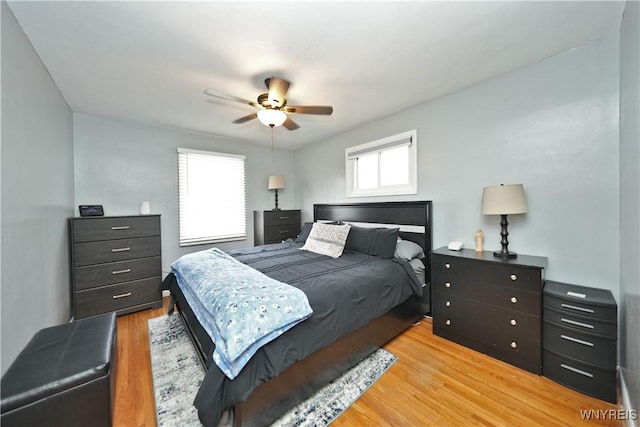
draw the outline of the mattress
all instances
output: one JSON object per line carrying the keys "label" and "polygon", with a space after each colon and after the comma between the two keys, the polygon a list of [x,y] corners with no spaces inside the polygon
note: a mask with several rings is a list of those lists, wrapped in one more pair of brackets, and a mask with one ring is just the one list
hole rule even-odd
{"label": "mattress", "polygon": [[[198,325],[183,298],[179,303],[199,346],[204,355],[208,370],[194,402],[202,424],[216,426],[223,411],[241,401],[246,400],[256,387],[276,376],[289,366],[365,325],[372,320],[383,315],[413,295],[421,295],[422,287],[410,264],[397,258],[383,259],[358,252],[345,250],[342,256],[336,259],[299,249],[303,245],[290,240],[282,243],[229,251],[230,255],[270,277],[298,288],[306,294],[313,311],[312,316],[261,348],[232,382],[210,359],[214,345]],[[178,299],[182,297],[172,274],[163,283],[163,287],[170,290]]]}

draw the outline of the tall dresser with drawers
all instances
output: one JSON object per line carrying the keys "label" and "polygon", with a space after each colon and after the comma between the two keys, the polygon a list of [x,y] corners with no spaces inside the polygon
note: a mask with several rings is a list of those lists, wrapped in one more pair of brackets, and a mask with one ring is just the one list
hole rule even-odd
{"label": "tall dresser with drawers", "polygon": [[507,259],[495,257],[491,251],[477,252],[471,249],[451,251],[445,247],[432,251],[432,295],[433,333],[539,375],[542,371],[542,292],[547,258],[522,255]]}
{"label": "tall dresser with drawers", "polygon": [[69,218],[71,257],[71,283],[72,307],[76,319],[87,317],[111,311],[124,314],[148,308],[157,308],[162,306],[162,296],[159,288],[162,274],[161,257],[160,215],[147,215],[143,216],[122,216]]}
{"label": "tall dresser with drawers", "polygon": [[278,243],[289,238],[296,238],[301,228],[301,210],[271,210],[269,211],[254,211],[254,244],[255,246],[273,243]]}
{"label": "tall dresser with drawers", "polygon": [[544,376],[571,388],[612,403],[617,403],[617,306],[611,291],[607,290],[552,281],[547,281],[543,295],[543,348]]}

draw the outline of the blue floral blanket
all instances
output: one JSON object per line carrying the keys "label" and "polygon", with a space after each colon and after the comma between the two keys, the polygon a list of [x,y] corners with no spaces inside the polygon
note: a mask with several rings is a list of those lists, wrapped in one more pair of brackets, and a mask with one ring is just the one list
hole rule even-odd
{"label": "blue floral blanket", "polygon": [[305,293],[297,288],[271,278],[258,271],[240,262],[217,248],[184,255],[171,265],[171,271],[176,277],[177,283],[198,319],[215,344],[213,359],[228,378],[234,379],[260,347],[276,338],[297,324],[311,316],[312,311]]}

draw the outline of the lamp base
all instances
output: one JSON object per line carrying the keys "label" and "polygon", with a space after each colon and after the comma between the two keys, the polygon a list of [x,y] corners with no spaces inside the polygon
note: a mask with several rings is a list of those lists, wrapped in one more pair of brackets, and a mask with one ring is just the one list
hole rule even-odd
{"label": "lamp base", "polygon": [[517,253],[515,252],[507,252],[505,253],[501,251],[494,251],[493,253],[495,257],[506,258],[515,258],[517,257]]}

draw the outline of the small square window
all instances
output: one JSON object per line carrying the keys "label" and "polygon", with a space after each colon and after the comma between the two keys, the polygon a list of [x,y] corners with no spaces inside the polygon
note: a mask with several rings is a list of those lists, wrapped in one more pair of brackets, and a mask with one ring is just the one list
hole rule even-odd
{"label": "small square window", "polygon": [[416,130],[407,132],[345,149],[346,177],[346,197],[360,197],[390,195],[417,194]]}

